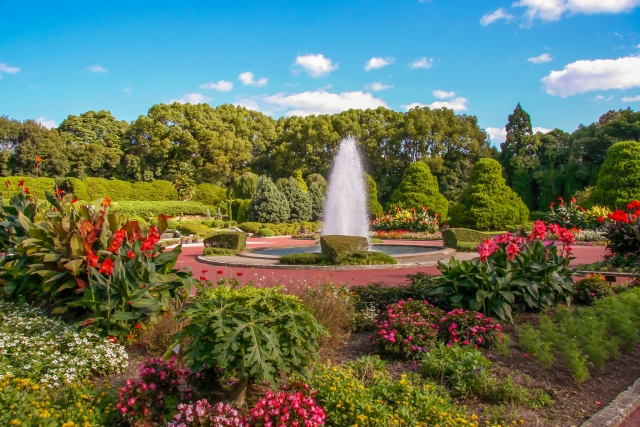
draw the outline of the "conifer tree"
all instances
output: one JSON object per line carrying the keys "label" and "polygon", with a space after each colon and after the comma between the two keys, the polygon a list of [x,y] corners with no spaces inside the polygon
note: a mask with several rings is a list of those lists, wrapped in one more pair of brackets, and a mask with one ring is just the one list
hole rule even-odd
{"label": "conifer tree", "polygon": [[312,201],[308,194],[301,188],[298,180],[291,176],[284,185],[282,191],[288,201],[290,210],[290,220],[298,222],[306,221],[310,221],[312,217]]}
{"label": "conifer tree", "polygon": [[249,220],[257,222],[278,224],[289,220],[290,216],[290,211],[289,204],[283,193],[279,191],[271,179],[264,175],[260,177],[255,195],[251,201],[249,208]]}
{"label": "conifer tree", "polygon": [[325,199],[326,186],[325,186],[318,182],[312,182],[309,188],[308,194],[310,198],[312,207],[312,213],[311,218],[313,221],[317,221],[321,219],[323,214]]}
{"label": "conifer tree", "polygon": [[366,184],[367,184],[368,202],[368,209],[370,217],[374,217],[379,214],[383,214],[383,209],[378,199],[377,190],[377,186],[375,181],[369,174],[365,174]]}
{"label": "conifer tree", "polygon": [[430,212],[439,214],[442,220],[447,219],[448,209],[448,201],[439,191],[439,186],[437,180],[432,174],[429,167],[424,162],[416,162],[409,165],[405,170],[400,185],[392,194],[390,203],[403,209],[409,209],[414,208],[418,210],[424,207],[428,207]]}

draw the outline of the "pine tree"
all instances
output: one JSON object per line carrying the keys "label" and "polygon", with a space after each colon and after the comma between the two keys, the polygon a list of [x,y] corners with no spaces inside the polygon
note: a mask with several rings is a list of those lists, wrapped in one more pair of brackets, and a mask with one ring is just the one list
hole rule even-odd
{"label": "pine tree", "polygon": [[520,103],[518,103],[512,114],[508,116],[508,121],[505,127],[507,135],[504,143],[501,144],[500,161],[506,172],[508,185],[512,185],[516,167],[513,163],[513,158],[519,155],[523,144],[525,136],[533,134],[530,115],[521,107]]}
{"label": "pine tree", "polygon": [[432,174],[428,166],[422,162],[416,162],[409,165],[405,170],[400,184],[396,190],[392,193],[391,200],[391,204],[399,207],[405,209],[428,207],[430,212],[439,214],[443,220],[447,218],[448,208],[448,201],[439,191],[439,186],[437,180]]}
{"label": "pine tree", "polygon": [[251,201],[249,209],[249,220],[257,222],[278,224],[282,222],[289,221],[290,213],[289,203],[283,193],[279,191],[273,182],[269,177],[263,175],[259,180],[257,187],[256,193]]}
{"label": "pine tree", "polygon": [[325,186],[318,182],[312,182],[309,187],[308,194],[311,200],[312,208],[312,220],[317,221],[322,218],[325,202],[325,198],[326,186]]}
{"label": "pine tree", "polygon": [[290,210],[290,220],[298,222],[306,221],[310,221],[312,217],[312,201],[308,194],[304,192],[296,178],[290,177],[284,185],[282,191],[288,201]]}

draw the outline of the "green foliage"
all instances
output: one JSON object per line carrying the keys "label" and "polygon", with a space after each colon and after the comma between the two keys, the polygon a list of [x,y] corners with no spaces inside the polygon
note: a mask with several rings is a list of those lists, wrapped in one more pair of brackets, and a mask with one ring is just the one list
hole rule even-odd
{"label": "green foliage", "polygon": [[306,177],[305,182],[309,190],[311,186],[315,183],[319,184],[319,185],[325,189],[328,185],[328,184],[325,178],[320,174],[316,173],[312,173]]}
{"label": "green foliage", "polygon": [[302,174],[302,170],[298,169],[294,171],[294,175],[293,177],[297,182],[300,187],[304,193],[308,193],[308,187],[305,180],[303,179]]}
{"label": "green foliage", "polygon": [[272,180],[268,177],[263,175],[260,179],[256,193],[251,202],[249,210],[249,218],[251,221],[276,223],[276,224],[287,221],[290,217],[290,210],[289,203],[283,193],[278,190]]}
{"label": "green foliage", "polygon": [[328,236],[322,236],[320,240],[321,249],[321,253],[330,257],[333,262],[337,262],[339,258],[349,253],[353,252],[368,251],[368,241],[365,237],[353,236],[330,235]]}
{"label": "green foliage", "polygon": [[191,178],[190,174],[186,173],[176,173],[174,175],[173,184],[178,194],[179,199],[183,201],[191,201],[195,194],[196,190],[196,182]]}
{"label": "green foliage", "polygon": [[259,176],[251,172],[246,172],[239,176],[234,179],[231,188],[231,194],[233,198],[240,199],[251,199],[255,196],[257,189],[259,180]]}
{"label": "green foliage", "polygon": [[367,185],[368,207],[368,212],[371,217],[375,217],[379,215],[383,214],[383,208],[378,199],[378,194],[376,182],[374,180],[369,174],[365,174],[366,183]]}
{"label": "green foliage", "polygon": [[459,427],[472,425],[474,418],[464,413],[462,408],[452,402],[445,390],[429,381],[425,381],[415,374],[402,374],[399,379],[394,379],[386,371],[384,362],[370,356],[366,356],[341,366],[319,364],[314,366],[309,382],[311,388],[317,390],[316,398],[322,405],[327,415],[327,425],[333,425],[381,427],[420,426],[429,427],[442,426]]}
{"label": "green foliage", "polygon": [[236,251],[240,251],[245,249],[246,245],[247,234],[243,232],[223,232],[210,237],[204,240],[204,244],[206,248],[211,247],[235,250]]}
{"label": "green foliage", "polygon": [[194,195],[192,200],[196,202],[202,203],[206,205],[218,207],[223,207],[226,205],[227,195],[227,190],[212,184],[203,183],[196,186]]}
{"label": "green foliage", "polygon": [[470,251],[476,251],[478,244],[482,243],[485,238],[491,238],[498,234],[494,232],[483,232],[462,228],[449,228],[442,231],[443,242],[446,247],[457,248],[466,243],[472,244],[474,248]]}
{"label": "green foliage", "polygon": [[603,298],[610,297],[614,295],[611,284],[605,280],[603,276],[595,274],[578,281],[574,286],[574,295],[573,299],[576,303],[588,305],[593,305],[598,300]]}
{"label": "green foliage", "polygon": [[407,167],[404,172],[401,183],[391,196],[391,203],[403,209],[410,209],[414,208],[417,210],[427,206],[431,212],[437,213],[442,218],[447,218],[449,204],[447,200],[439,191],[438,181],[432,174],[429,166],[422,162],[414,162]]}
{"label": "green foliage", "polygon": [[163,180],[156,180],[152,182],[133,182],[131,185],[132,200],[145,201],[178,201],[179,199],[177,191],[171,182]]}
{"label": "green foliage", "polygon": [[397,260],[389,255],[380,252],[370,251],[356,251],[354,252],[348,252],[339,256],[335,262],[338,265],[394,265],[398,263]]}
{"label": "green foliage", "polygon": [[[32,177],[22,176],[8,176],[2,178],[5,185],[0,191],[0,195],[7,200],[21,192],[21,188],[17,187],[20,181],[24,180],[24,187],[28,188],[31,194],[35,193],[40,201],[45,201],[45,192],[55,193],[55,183],[54,179],[41,177],[37,179]],[[11,182],[9,188],[5,187],[7,182]]]}
{"label": "green foliage", "polygon": [[258,222],[243,222],[238,225],[238,228],[247,233],[257,234],[260,229],[262,228],[262,224]]}
{"label": "green foliage", "polygon": [[463,191],[457,204],[452,207],[450,224],[455,227],[463,227],[480,230],[503,230],[508,225],[521,225],[527,222],[529,215],[529,211],[524,203],[513,190],[507,186],[503,177],[500,164],[492,159],[485,158],[480,160],[474,165],[468,187]]}
{"label": "green foliage", "polygon": [[113,203],[110,212],[117,213],[126,218],[137,216],[148,218],[157,217],[157,215],[162,214],[172,217],[180,217],[184,215],[205,215],[207,207],[203,204],[198,202],[163,201],[157,202],[135,201],[123,201]]}
{"label": "green foliage", "polygon": [[308,195],[311,201],[311,219],[316,222],[322,218],[325,202],[325,198],[326,186],[313,181],[309,187]]}
{"label": "green foliage", "polygon": [[[310,221],[312,218],[312,202],[310,197],[300,185],[300,183],[296,178],[290,177],[283,186],[282,191],[288,202],[290,213],[290,221]],[[304,185],[304,182],[300,176],[300,180]]]}
{"label": "green foliage", "polygon": [[640,199],[640,142],[634,141],[617,142],[609,148],[606,153],[606,157],[600,169],[596,186],[591,195],[590,203],[607,206],[613,209],[617,207],[622,208],[632,201]]}
{"label": "green foliage", "polygon": [[204,256],[232,256],[236,255],[238,251],[232,249],[228,249],[217,247],[205,247],[203,253]]}
{"label": "green foliage", "polygon": [[434,280],[434,276],[423,273],[416,274],[407,276],[410,282],[408,285],[400,284],[391,286],[387,285],[382,282],[366,284],[366,286],[355,286],[349,289],[355,294],[356,299],[355,302],[358,312],[372,308],[378,313],[384,311],[390,304],[394,304],[402,300],[426,300],[438,306],[441,300],[436,296],[429,293],[439,286]]}
{"label": "green foliage", "polygon": [[322,254],[316,253],[298,253],[282,256],[279,259],[279,263],[283,265],[332,265],[331,259],[327,256]]}
{"label": "green foliage", "polygon": [[181,234],[186,235],[198,235],[205,239],[217,234],[215,230],[203,224],[201,224],[197,221],[181,221],[177,224],[176,228]]}
{"label": "green foliage", "polygon": [[544,220],[547,215],[547,213],[542,211],[531,211],[529,214],[529,220],[531,221]]}
{"label": "green foliage", "polygon": [[181,313],[181,317],[188,319],[188,324],[176,337],[173,347],[180,343],[184,344],[181,354],[192,369],[199,370],[206,366],[216,368],[224,379],[233,377],[250,382],[266,381],[274,385],[280,378],[280,373],[293,373],[306,374],[306,369],[317,356],[318,337],[326,335],[326,331],[296,296],[282,294],[279,288],[256,288],[249,286],[234,288],[225,285],[212,288],[202,288],[195,303]]}
{"label": "green foliage", "polygon": [[271,237],[275,236],[275,235],[274,231],[268,228],[263,228],[258,231],[257,235],[263,237]]}

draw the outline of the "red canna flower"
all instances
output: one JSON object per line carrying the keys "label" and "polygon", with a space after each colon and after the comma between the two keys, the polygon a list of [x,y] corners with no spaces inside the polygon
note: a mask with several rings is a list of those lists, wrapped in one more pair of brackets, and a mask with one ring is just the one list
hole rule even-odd
{"label": "red canna flower", "polygon": [[26,195],[30,195],[30,192],[28,188],[26,187],[24,187],[24,192]]}
{"label": "red canna flower", "polygon": [[141,326],[140,323],[137,323],[135,326],[136,329],[140,329]]}
{"label": "red canna flower", "polygon": [[17,186],[19,187],[23,187],[24,185],[24,179],[23,179],[21,180],[20,180]]}
{"label": "red canna flower", "polygon": [[58,188],[56,192],[59,197],[63,192],[63,190],[59,188]]}
{"label": "red canna flower", "polygon": [[99,259],[99,257],[92,251],[90,251],[89,254],[86,255],[86,259],[85,260],[88,266],[92,267],[96,267],[98,263]]}
{"label": "red canna flower", "polygon": [[5,183],[6,188],[10,188],[11,182],[10,180],[7,180]]}
{"label": "red canna flower", "polygon": [[111,199],[107,196],[105,196],[100,206],[107,207],[111,206]]}
{"label": "red canna flower", "polygon": [[135,257],[135,253],[131,251],[128,251],[127,255],[129,259],[133,259]]}
{"label": "red canna flower", "polygon": [[42,158],[40,156],[36,155],[35,159],[37,164],[38,164],[42,162]]}
{"label": "red canna flower", "polygon": [[240,272],[235,273],[237,274],[237,276],[241,277],[244,275],[242,274],[244,273]]}
{"label": "red canna flower", "polygon": [[219,275],[223,274],[224,273],[223,270],[218,270],[217,273]]}
{"label": "red canna flower", "polygon": [[113,274],[114,268],[114,264],[112,260],[108,258],[104,261],[103,261],[100,267],[99,272],[104,274],[111,275]]}
{"label": "red canna flower", "polygon": [[77,202],[77,199],[75,198],[73,198],[71,202],[72,204]]}

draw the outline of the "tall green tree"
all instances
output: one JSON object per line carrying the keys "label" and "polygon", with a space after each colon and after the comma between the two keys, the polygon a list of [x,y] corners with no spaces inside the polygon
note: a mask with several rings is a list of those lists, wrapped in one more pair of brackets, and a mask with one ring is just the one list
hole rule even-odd
{"label": "tall green tree", "polygon": [[235,178],[234,179],[231,188],[231,192],[232,198],[237,199],[252,199],[256,193],[258,184],[260,177],[252,172],[246,172],[241,175]]}
{"label": "tall green tree", "polygon": [[377,186],[375,181],[369,174],[365,174],[366,184],[367,184],[368,204],[368,211],[370,216],[374,217],[383,213],[383,209],[378,199],[378,195]]}
{"label": "tall green tree", "polygon": [[310,184],[308,194],[310,198],[312,207],[311,220],[314,221],[318,221],[322,219],[324,208],[325,202],[326,186],[324,186],[320,183],[316,181]]}
{"label": "tall green tree", "polygon": [[613,209],[618,208],[624,209],[626,205],[634,200],[640,200],[640,142],[634,141],[627,141],[614,144],[607,151],[607,156],[600,170],[597,184],[591,195],[591,203],[607,206]]}
{"label": "tall green tree", "polygon": [[399,186],[393,193],[391,199],[392,205],[405,209],[420,209],[427,206],[431,212],[439,214],[441,218],[447,218],[448,210],[448,201],[439,191],[437,179],[435,178],[426,164],[422,162],[414,162],[406,168]]}
{"label": "tall green tree", "polygon": [[508,116],[507,123],[505,127],[506,133],[506,137],[505,142],[501,144],[500,161],[505,171],[507,179],[507,184],[512,185],[515,171],[520,165],[516,164],[523,150],[523,146],[527,145],[526,137],[533,135],[533,133],[530,115],[521,107],[519,102],[513,112]]}
{"label": "tall green tree", "polygon": [[300,185],[299,181],[294,177],[289,177],[283,187],[282,192],[285,196],[289,204],[290,212],[290,220],[298,222],[311,220],[313,213],[312,201],[308,193],[304,192]]}
{"label": "tall green tree", "polygon": [[283,222],[288,221],[290,217],[290,210],[288,201],[284,194],[277,189],[271,178],[264,175],[260,178],[255,196],[251,201],[249,209],[249,219],[252,221],[277,224]]}

